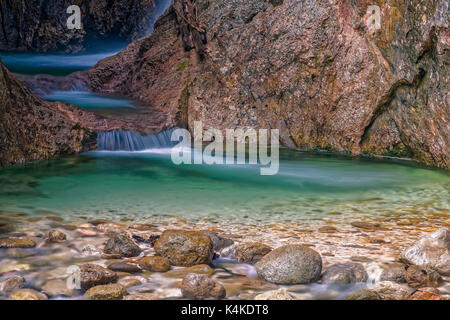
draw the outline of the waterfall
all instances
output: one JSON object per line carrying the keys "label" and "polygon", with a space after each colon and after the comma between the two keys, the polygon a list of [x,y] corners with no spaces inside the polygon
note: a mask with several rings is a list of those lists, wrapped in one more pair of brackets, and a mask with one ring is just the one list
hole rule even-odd
{"label": "waterfall", "polygon": [[97,142],[99,151],[139,151],[153,149],[172,148],[179,142],[171,142],[171,133],[178,128],[175,127],[157,134],[153,134],[141,135],[140,133],[133,131],[124,131],[122,130],[98,133]]}

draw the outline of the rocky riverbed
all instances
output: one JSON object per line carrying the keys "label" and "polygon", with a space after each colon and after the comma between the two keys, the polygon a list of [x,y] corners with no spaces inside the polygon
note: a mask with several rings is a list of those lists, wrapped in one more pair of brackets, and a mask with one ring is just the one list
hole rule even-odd
{"label": "rocky riverbed", "polygon": [[139,221],[125,217],[114,221],[77,216],[61,216],[45,211],[33,214],[2,211],[0,215],[0,299],[36,300],[41,299],[115,299],[138,300],[182,299],[387,299],[446,300],[450,298],[450,234],[448,212],[426,216],[419,222],[411,218],[397,219],[387,216],[357,220],[340,219],[338,214],[325,218],[298,223],[276,223],[263,225],[234,223],[219,223],[207,219],[192,221],[179,218],[159,217],[143,218]]}

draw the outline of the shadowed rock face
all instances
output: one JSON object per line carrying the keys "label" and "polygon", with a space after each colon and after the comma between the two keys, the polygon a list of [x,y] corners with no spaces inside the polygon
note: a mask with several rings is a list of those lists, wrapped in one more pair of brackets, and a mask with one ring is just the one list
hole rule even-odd
{"label": "shadowed rock face", "polygon": [[[444,0],[428,1],[425,7],[422,1],[377,1],[381,12],[381,29],[374,29],[367,8],[374,1],[300,0],[268,1],[257,0],[221,1],[199,0],[193,10],[197,19],[188,21],[177,11],[171,8],[157,22],[153,34],[130,45],[124,52],[100,62],[97,66],[85,73],[87,84],[94,91],[126,94],[142,100],[168,114],[167,123],[184,123],[190,128],[197,119],[203,121],[205,127],[229,128],[244,127],[280,129],[281,140],[286,146],[307,149],[318,148],[356,154],[370,154],[413,158],[429,165],[445,168],[450,166],[448,142],[450,138],[449,83],[448,69],[450,38],[447,13],[449,3]],[[206,29],[206,39],[199,38]],[[185,4],[190,0],[176,0]]]}
{"label": "shadowed rock face", "polygon": [[[0,3],[0,50],[24,50],[40,52],[56,51],[69,52],[75,52],[83,50],[88,44],[89,39],[94,42],[98,40],[111,38],[128,41],[137,39],[150,33],[158,11],[170,0],[134,0],[120,1],[98,0],[93,1],[88,0],[3,0]],[[81,8],[83,26],[83,30],[68,30],[67,25],[67,20],[69,16],[66,11],[70,5],[77,5]]]}
{"label": "shadowed rock face", "polygon": [[80,111],[80,115],[86,114],[72,106],[59,103],[50,103],[42,101],[29,92],[14,76],[9,73],[0,59],[0,166],[5,166],[13,164],[55,157],[62,155],[78,153],[96,145],[95,134],[80,125],[78,121],[69,118],[68,113]]}

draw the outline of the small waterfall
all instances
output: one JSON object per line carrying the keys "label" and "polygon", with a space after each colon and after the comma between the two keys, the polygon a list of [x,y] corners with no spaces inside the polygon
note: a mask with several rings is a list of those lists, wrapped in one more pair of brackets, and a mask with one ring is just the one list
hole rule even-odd
{"label": "small waterfall", "polygon": [[100,132],[97,137],[98,151],[140,151],[149,149],[166,148],[172,148],[179,142],[171,142],[171,133],[178,128],[174,127],[174,128],[155,134],[141,135],[140,133],[133,131],[122,131],[124,130],[105,132]]}

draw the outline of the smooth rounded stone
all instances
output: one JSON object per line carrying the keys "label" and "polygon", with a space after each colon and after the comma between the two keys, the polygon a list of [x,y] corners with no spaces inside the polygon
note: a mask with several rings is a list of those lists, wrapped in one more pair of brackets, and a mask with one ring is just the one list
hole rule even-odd
{"label": "smooth rounded stone", "polygon": [[42,292],[51,297],[56,296],[63,296],[70,297],[75,295],[77,291],[68,288],[67,283],[68,282],[60,279],[56,279],[54,280],[50,280],[45,283],[41,288]]}
{"label": "smooth rounded stone", "polygon": [[407,300],[410,296],[414,289],[409,288],[408,286],[399,284],[391,281],[380,281],[375,284],[371,289],[377,293],[381,298],[383,300]]}
{"label": "smooth rounded stone", "polygon": [[116,272],[135,273],[141,272],[142,270],[137,265],[124,262],[113,262],[109,264],[108,265],[108,269],[109,269]]}
{"label": "smooth rounded stone", "polygon": [[234,241],[230,239],[224,238],[215,233],[211,232],[203,231],[201,232],[209,236],[212,242],[214,247],[214,251],[219,251],[234,244]]}
{"label": "smooth rounded stone", "polygon": [[338,283],[343,284],[347,284],[361,282],[366,282],[368,278],[368,275],[364,268],[364,266],[358,263],[346,263],[344,264],[336,264],[329,267],[325,270],[322,276],[322,282],[327,284]]}
{"label": "smooth rounded stone", "polygon": [[188,274],[192,273],[197,274],[209,276],[213,274],[214,272],[212,268],[207,265],[203,264],[199,265],[196,265],[191,267],[176,269],[171,270],[165,273],[164,276],[172,278],[183,278]]}
{"label": "smooth rounded stone", "polygon": [[92,287],[99,285],[103,285],[111,283],[117,282],[118,278],[117,274],[110,270],[95,264],[85,264],[80,266],[80,282],[82,290],[87,290]]}
{"label": "smooth rounded stone", "polygon": [[430,268],[436,271],[442,275],[450,276],[450,230],[446,228],[441,228],[421,238],[411,246],[407,248],[401,253],[400,260],[408,264],[416,265],[425,268]]}
{"label": "smooth rounded stone", "polygon": [[272,251],[272,248],[264,244],[260,243],[242,243],[237,246],[235,254],[236,259],[238,263],[243,263],[254,264],[261,260],[265,255]]}
{"label": "smooth rounded stone", "polygon": [[142,251],[138,245],[131,239],[127,235],[123,234],[114,234],[107,242],[104,249],[104,253],[109,254],[119,254],[123,257],[134,257],[139,256]]}
{"label": "smooth rounded stone", "polygon": [[256,300],[295,300],[295,297],[291,294],[285,289],[281,288],[282,289],[270,291],[258,295],[253,299]]}
{"label": "smooth rounded stone", "polygon": [[317,281],[320,276],[322,268],[322,260],[320,254],[308,247],[303,245],[286,245],[272,251],[266,255],[257,263],[255,265],[259,277],[270,282],[280,284],[305,284]]}
{"label": "smooth rounded stone", "polygon": [[381,300],[381,298],[378,294],[378,293],[372,290],[365,289],[361,289],[350,295],[345,299],[348,300]]}
{"label": "smooth rounded stone", "polygon": [[403,266],[397,266],[389,267],[383,270],[380,276],[380,281],[390,281],[400,283],[405,283],[406,281],[406,271],[405,266],[401,265]]}
{"label": "smooth rounded stone", "polygon": [[170,268],[170,263],[168,259],[164,257],[156,256],[148,256],[139,260],[139,266],[143,269],[154,272],[165,272],[169,270]]}
{"label": "smooth rounded stone", "polygon": [[126,296],[127,292],[126,288],[122,285],[118,284],[110,284],[106,285],[101,285],[90,288],[85,294],[89,299],[94,300],[119,300]]}
{"label": "smooth rounded stone", "polygon": [[414,265],[409,267],[406,271],[405,279],[409,286],[414,288],[429,287],[438,287],[442,280],[441,276],[436,271],[429,269],[424,269]]}
{"label": "smooth rounded stone", "polygon": [[118,280],[118,284],[120,284],[124,286],[126,288],[135,287],[133,286],[138,286],[144,283],[139,278],[133,277],[125,277],[123,278]]}
{"label": "smooth rounded stone", "polygon": [[131,293],[123,298],[123,300],[141,300],[145,301],[152,300],[159,300],[159,298],[157,295],[150,293]]}
{"label": "smooth rounded stone", "polygon": [[14,291],[20,289],[25,285],[26,281],[22,276],[11,276],[11,277],[0,279],[0,296],[6,296],[13,292]]}
{"label": "smooth rounded stone", "polygon": [[168,258],[171,264],[171,265],[188,267],[199,264],[209,264],[212,262],[213,252],[213,244],[210,237],[200,232],[191,231],[169,230],[164,232],[154,245],[155,252],[159,255]]}
{"label": "smooth rounded stone", "polygon": [[8,238],[4,238],[0,239],[0,248],[32,248],[36,247],[36,243],[34,239],[23,237],[25,238],[20,238],[10,237]]}
{"label": "smooth rounded stone", "polygon": [[215,281],[204,275],[196,274],[188,274],[183,280],[181,284],[181,290],[184,297],[190,299],[210,299],[208,298],[220,299],[225,298],[226,294],[225,288],[219,283]]}
{"label": "smooth rounded stone", "polygon": [[50,230],[45,239],[47,242],[56,243],[63,242],[67,240],[67,236],[63,232],[56,230]]}
{"label": "smooth rounded stone", "polygon": [[13,300],[46,300],[49,298],[44,294],[35,290],[29,289],[20,289],[13,292],[9,295],[9,298]]}

